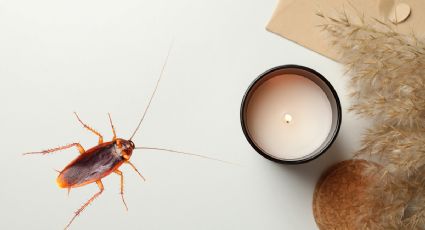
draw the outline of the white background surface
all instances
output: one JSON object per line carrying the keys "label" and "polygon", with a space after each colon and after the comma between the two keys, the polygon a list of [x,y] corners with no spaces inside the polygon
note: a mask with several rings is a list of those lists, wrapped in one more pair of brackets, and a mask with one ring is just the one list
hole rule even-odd
{"label": "white background surface", "polygon": [[[202,159],[151,151],[141,151],[133,153],[132,162],[137,165],[147,179],[145,183],[127,166],[120,167],[125,177],[125,189],[129,212],[125,211],[119,195],[119,176],[112,175],[104,179],[105,191],[72,225],[72,229],[281,229],[315,229],[311,205],[314,186],[321,173],[330,165],[348,157],[357,148],[364,123],[347,114],[346,79],[340,65],[300,46],[265,31],[264,27],[272,14],[276,1],[217,0],[213,1],[200,0],[110,1],[101,0],[47,1],[0,0],[0,97],[1,102],[0,125],[1,148],[0,229],[62,229],[78,208],[98,190],[95,184],[73,190],[68,198],[66,190],[58,188],[55,182],[57,174],[54,169],[60,170],[79,153],[74,149],[45,156],[21,156],[22,152],[41,150],[78,141],[87,149],[97,143],[97,138],[81,127],[71,112],[77,111],[83,120],[104,134],[106,140],[112,138],[106,112],[111,112],[119,137],[128,138],[135,127],[153,89],[170,43],[174,39],[174,45],[163,80],[140,132],[135,138],[136,145],[164,147],[195,152],[238,163],[242,166],[232,166]],[[317,70],[329,79],[339,93],[344,110],[342,127],[338,139],[329,152],[311,163],[297,166],[280,165],[269,161],[257,154],[246,141],[240,128],[239,113],[241,99],[250,82],[266,69],[283,64],[301,64]]]}

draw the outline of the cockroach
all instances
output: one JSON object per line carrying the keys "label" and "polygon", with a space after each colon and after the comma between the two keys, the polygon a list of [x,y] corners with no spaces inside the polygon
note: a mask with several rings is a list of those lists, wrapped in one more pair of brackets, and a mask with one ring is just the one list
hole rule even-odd
{"label": "cockroach", "polygon": [[225,161],[198,154],[154,147],[136,147],[132,140],[139,129],[148,111],[152,101],[155,95],[164,72],[170,52],[169,50],[165,61],[163,65],[155,87],[150,97],[149,101],[139,122],[136,128],[129,139],[117,138],[116,132],[110,115],[108,112],[109,121],[112,129],[113,137],[111,141],[107,142],[103,142],[103,136],[97,131],[82,121],[75,111],[74,113],[77,119],[82,126],[97,136],[98,136],[98,145],[86,150],[78,143],[74,143],[59,147],[45,150],[38,152],[34,152],[24,153],[24,155],[33,154],[47,154],[74,147],[79,151],[80,155],[68,164],[59,174],[56,180],[58,187],[68,189],[68,194],[71,189],[87,185],[93,183],[97,184],[99,191],[96,193],[75,212],[73,216],[64,229],[68,229],[77,216],[79,216],[85,209],[95,199],[103,193],[104,187],[102,183],[102,179],[113,173],[117,174],[120,178],[120,194],[126,210],[128,210],[127,204],[124,198],[124,174],[118,169],[124,164],[130,165],[143,180],[146,180],[140,172],[130,160],[134,150],[139,149],[145,149],[165,151],[195,156],[228,163],[230,162]]}

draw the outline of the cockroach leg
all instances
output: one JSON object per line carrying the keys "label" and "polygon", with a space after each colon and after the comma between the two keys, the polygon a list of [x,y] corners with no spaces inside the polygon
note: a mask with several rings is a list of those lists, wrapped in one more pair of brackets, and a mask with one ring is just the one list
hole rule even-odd
{"label": "cockroach leg", "polygon": [[139,175],[143,180],[143,181],[147,181],[146,180],[138,170],[130,161],[126,161],[125,163],[129,164]]}
{"label": "cockroach leg", "polygon": [[114,172],[120,176],[120,192],[122,199],[123,202],[127,211],[128,211],[128,207],[125,201],[124,196],[124,178],[123,173],[119,170],[115,170]]}
{"label": "cockroach leg", "polygon": [[122,148],[122,144],[120,139],[118,139],[117,138],[116,143],[119,148]]}
{"label": "cockroach leg", "polygon": [[109,120],[112,128],[113,136],[113,140],[116,140],[116,132],[112,121],[110,113],[108,113]]}
{"label": "cockroach leg", "polygon": [[101,181],[102,180],[95,181],[98,186],[100,191],[99,191],[95,194],[80,208],[76,211],[73,217],[70,221],[65,228],[66,229],[70,228],[69,227],[75,219],[76,217],[80,215],[82,211],[84,211],[86,207],[98,197],[104,191],[104,187]]}
{"label": "cockroach leg", "polygon": [[98,142],[98,144],[102,144],[103,142],[103,136],[98,132],[83,122],[79,117],[75,111],[74,113],[78,120],[84,127],[85,128],[92,132],[99,137]]}
{"label": "cockroach leg", "polygon": [[25,153],[22,155],[35,154],[43,154],[43,155],[54,152],[70,148],[75,146],[81,154],[85,153],[85,151],[83,147],[78,143],[72,143],[67,145],[55,148],[45,150],[37,152],[31,152]]}

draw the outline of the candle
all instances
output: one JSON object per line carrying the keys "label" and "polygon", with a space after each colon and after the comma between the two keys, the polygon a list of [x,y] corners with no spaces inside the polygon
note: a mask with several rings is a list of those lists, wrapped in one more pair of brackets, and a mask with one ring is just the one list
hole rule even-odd
{"label": "candle", "polygon": [[339,100],[335,91],[331,85],[325,78],[315,71],[305,67],[292,65],[287,65],[274,68],[259,76],[248,89],[242,103],[241,116],[242,128],[250,144],[261,154],[267,158],[283,163],[302,163],[314,159],[322,153],[332,144],[339,130],[341,119],[341,110]]}

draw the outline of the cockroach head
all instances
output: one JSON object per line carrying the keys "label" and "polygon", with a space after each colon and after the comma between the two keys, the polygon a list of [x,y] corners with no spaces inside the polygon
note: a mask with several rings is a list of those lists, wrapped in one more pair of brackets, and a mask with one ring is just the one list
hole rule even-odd
{"label": "cockroach head", "polygon": [[134,143],[130,140],[118,139],[120,138],[116,139],[116,143],[117,147],[121,150],[121,155],[125,160],[129,160],[135,147]]}
{"label": "cockroach head", "polygon": [[129,140],[130,145],[132,149],[135,149],[135,145],[133,141]]}

